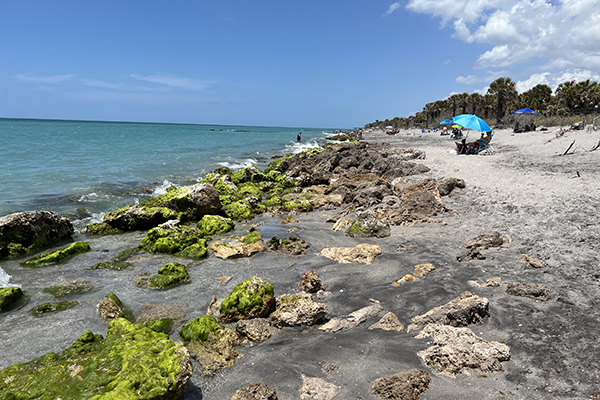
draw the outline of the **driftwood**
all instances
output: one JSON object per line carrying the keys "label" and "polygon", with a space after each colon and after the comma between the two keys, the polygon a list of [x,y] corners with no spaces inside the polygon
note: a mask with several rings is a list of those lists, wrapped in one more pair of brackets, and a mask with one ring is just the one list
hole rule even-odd
{"label": "driftwood", "polygon": [[600,139],[599,142],[589,150],[590,152],[593,151],[597,150],[600,146]]}
{"label": "driftwood", "polygon": [[575,139],[568,148],[563,155],[563,156],[566,155],[575,143]]}

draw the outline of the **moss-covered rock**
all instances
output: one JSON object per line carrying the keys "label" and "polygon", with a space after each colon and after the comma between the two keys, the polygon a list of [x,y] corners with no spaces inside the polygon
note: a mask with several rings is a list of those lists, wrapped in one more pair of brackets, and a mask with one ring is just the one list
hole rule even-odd
{"label": "moss-covered rock", "polygon": [[219,194],[213,185],[206,183],[201,183],[195,185],[182,187],[153,198],[142,204],[147,207],[164,207],[176,211],[180,215],[175,219],[197,221],[205,215],[210,214],[218,214],[221,210],[222,206],[219,199]]}
{"label": "moss-covered rock", "polygon": [[232,203],[225,206],[224,207],[225,212],[231,219],[239,221],[242,220],[251,220],[254,216],[253,208],[249,205],[247,201],[242,200],[238,201]]}
{"label": "moss-covered rock", "polygon": [[240,197],[255,196],[259,198],[263,195],[263,191],[261,188],[261,186],[268,189],[268,185],[260,185],[256,183],[252,182],[248,182],[246,183],[240,184],[239,189],[239,193]]}
{"label": "moss-covered rock", "polygon": [[[180,219],[181,213],[168,207],[154,206],[149,206],[144,203],[140,205],[130,206],[105,214],[103,223],[120,231],[128,231],[149,229],[170,220],[176,219]],[[113,232],[100,227],[94,226],[94,230],[101,234],[104,231],[111,233]],[[89,225],[87,231],[91,233]]]}
{"label": "moss-covered rock", "polygon": [[239,185],[243,183],[250,182],[252,181],[252,177],[256,174],[260,174],[262,172],[255,166],[251,166],[242,169],[242,170],[236,172],[232,175],[231,180],[234,184]]}
{"label": "moss-covered rock", "polygon": [[118,234],[123,233],[123,230],[114,227],[105,222],[99,223],[92,223],[86,227],[86,233],[92,235],[105,235]]}
{"label": "moss-covered rock", "polygon": [[313,204],[310,200],[305,200],[299,199],[297,200],[285,201],[283,207],[285,211],[291,211],[308,212],[313,210],[314,209],[314,205]]}
{"label": "moss-covered rock", "polygon": [[145,326],[153,330],[153,331],[168,334],[169,331],[173,325],[174,321],[170,318],[161,318],[159,319],[151,320],[146,323]]}
{"label": "moss-covered rock", "polygon": [[278,195],[274,195],[266,199],[262,204],[268,209],[271,209],[283,206],[284,202],[282,198]]}
{"label": "moss-covered rock", "polygon": [[197,226],[206,236],[223,234],[232,230],[235,228],[235,224],[230,218],[226,218],[221,216],[213,215],[206,215],[198,222]]}
{"label": "moss-covered rock", "polygon": [[292,154],[286,154],[288,155],[282,157],[275,160],[270,163],[269,164],[265,170],[265,173],[269,173],[275,171],[279,172],[279,168],[282,163],[287,160],[293,156]]}
{"label": "moss-covered rock", "polygon": [[75,294],[88,292],[94,288],[94,283],[89,281],[83,281],[73,280],[62,284],[49,287],[43,289],[43,292],[49,293],[55,298],[65,297],[71,295]]}
{"label": "moss-covered rock", "polygon": [[199,258],[206,255],[206,240],[203,238],[204,234],[200,229],[183,226],[176,226],[172,228],[157,227],[150,230],[147,235],[142,241],[140,247],[147,251],[154,253],[159,253],[172,254],[176,256],[191,258]]}
{"label": "moss-covered rock", "polygon": [[23,293],[20,287],[9,287],[7,288],[0,288],[0,311],[6,310],[8,308],[12,305],[20,301],[23,297]]}
{"label": "moss-covered rock", "polygon": [[271,309],[274,303],[274,292],[273,285],[264,279],[256,276],[254,276],[249,279],[236,286],[228,296],[222,302],[220,308],[220,319],[224,321],[235,321],[241,319],[248,319],[267,316]]}
{"label": "moss-covered rock", "polygon": [[238,337],[234,332],[218,323],[212,316],[206,315],[187,322],[180,330],[180,335],[187,343],[186,345],[192,355],[196,358],[203,368],[202,372],[206,375],[211,375],[225,368],[233,366],[238,355],[233,347],[240,344]]}
{"label": "moss-covered rock", "polygon": [[46,265],[59,263],[77,254],[88,252],[90,249],[89,243],[83,241],[79,241],[74,243],[63,249],[52,252],[45,252],[24,262],[20,263],[22,266],[34,268]]}
{"label": "moss-covered rock", "polygon": [[0,371],[0,398],[26,400],[32,399],[41,400],[71,399],[78,400],[104,400],[127,399],[166,400],[183,398],[186,385],[192,373],[192,367],[189,353],[184,347],[175,345],[167,336],[137,324],[133,324],[123,318],[110,323],[106,339],[87,331],[67,349],[60,353],[49,353],[28,363],[15,364]]}
{"label": "moss-covered rock", "polygon": [[120,299],[113,293],[109,293],[98,305],[98,311],[104,320],[108,321],[115,320],[118,318],[124,318],[128,320],[133,320],[133,314],[131,310],[123,305]]}
{"label": "moss-covered rock", "polygon": [[190,279],[186,266],[178,263],[168,263],[159,269],[158,273],[151,278],[143,278],[138,281],[138,286],[145,286],[156,289],[165,289],[190,280]]}
{"label": "moss-covered rock", "polygon": [[76,301],[64,301],[60,302],[52,302],[44,303],[40,305],[33,308],[29,311],[31,315],[36,316],[42,316],[46,314],[53,313],[61,311],[72,308],[78,305],[80,303]]}

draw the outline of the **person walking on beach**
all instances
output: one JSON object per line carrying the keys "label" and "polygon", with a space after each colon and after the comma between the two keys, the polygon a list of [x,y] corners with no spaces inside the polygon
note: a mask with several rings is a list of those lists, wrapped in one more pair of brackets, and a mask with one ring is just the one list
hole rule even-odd
{"label": "person walking on beach", "polygon": [[297,142],[301,142],[301,132],[299,132],[297,136]]}

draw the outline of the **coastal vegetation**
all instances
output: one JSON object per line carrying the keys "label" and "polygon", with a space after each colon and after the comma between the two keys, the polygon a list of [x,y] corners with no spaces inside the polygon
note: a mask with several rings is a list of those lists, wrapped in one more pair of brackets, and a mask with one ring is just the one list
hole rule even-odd
{"label": "coastal vegetation", "polygon": [[547,84],[539,84],[524,92],[518,93],[515,82],[509,77],[501,77],[491,82],[485,95],[477,92],[469,93],[465,92],[453,94],[446,99],[433,101],[424,105],[423,110],[408,117],[395,117],[391,119],[379,120],[366,124],[364,128],[383,128],[390,126],[397,128],[409,128],[413,127],[424,128],[435,126],[442,120],[461,114],[472,114],[477,115],[484,119],[490,124],[500,125],[514,122],[509,117],[514,111],[525,108],[532,109],[540,115],[538,125],[543,124],[548,126],[559,125],[568,125],[580,120],[586,119],[590,121],[596,116],[600,115],[600,83],[589,79],[578,82],[574,80],[560,83],[554,91]]}

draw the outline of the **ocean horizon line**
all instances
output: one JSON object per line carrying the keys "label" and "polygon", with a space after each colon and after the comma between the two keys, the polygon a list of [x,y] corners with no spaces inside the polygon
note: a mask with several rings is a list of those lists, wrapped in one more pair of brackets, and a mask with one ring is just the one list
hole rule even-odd
{"label": "ocean horizon line", "polygon": [[30,121],[45,122],[79,122],[102,123],[116,123],[131,124],[172,125],[212,126],[220,126],[243,127],[270,128],[302,129],[316,129],[339,130],[348,130],[352,128],[315,127],[303,126],[287,126],[265,125],[252,125],[230,124],[193,123],[179,122],[133,121],[107,120],[68,119],[56,118],[42,118],[20,117],[0,117],[0,120]]}

